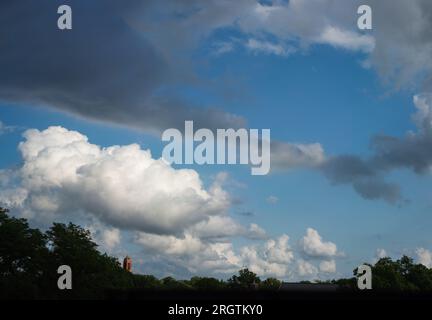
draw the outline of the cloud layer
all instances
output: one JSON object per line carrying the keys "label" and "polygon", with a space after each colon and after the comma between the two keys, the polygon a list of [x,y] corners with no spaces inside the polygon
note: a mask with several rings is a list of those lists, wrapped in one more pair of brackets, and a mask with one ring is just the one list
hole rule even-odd
{"label": "cloud layer", "polygon": [[399,87],[411,84],[419,78],[425,80],[423,89],[430,88],[432,39],[430,35],[432,4],[425,0],[402,1],[372,1],[374,28],[370,33],[360,33],[356,27],[358,1],[345,1],[338,3],[330,0],[261,2],[253,0],[231,2],[211,1],[190,1],[186,4],[180,1],[133,1],[120,5],[115,1],[70,2],[73,12],[73,29],[63,33],[56,28],[57,8],[62,2],[43,1],[4,1],[0,6],[0,70],[0,99],[12,103],[48,106],[90,119],[133,127],[149,132],[158,133],[167,128],[181,128],[185,120],[194,120],[199,126],[211,129],[246,126],[244,118],[218,109],[194,105],[177,95],[169,88],[179,84],[203,85],[206,81],[196,75],[192,55],[205,40],[212,41],[212,35],[217,31],[229,28],[237,31],[241,40],[231,38],[218,40],[224,44],[222,52],[230,52],[240,43],[255,55],[260,53],[287,56],[316,44],[322,44],[345,50],[364,52],[370,64],[387,80]]}
{"label": "cloud layer", "polygon": [[[191,104],[168,93],[162,95],[157,92],[173,81],[174,73],[178,72],[160,51],[147,40],[144,33],[133,28],[128,21],[128,16],[134,12],[147,10],[147,2],[133,1],[121,5],[116,1],[95,1],[91,2],[71,1],[73,20],[73,30],[61,31],[57,29],[57,8],[62,2],[42,0],[37,2],[31,1],[5,1],[0,4],[0,50],[3,54],[0,58],[0,100],[21,104],[46,106],[98,121],[106,121],[117,124],[136,128],[153,133],[158,133],[167,128],[181,128],[186,120],[192,119],[202,127],[211,128],[239,127],[246,125],[243,118],[212,108],[202,108]],[[11,18],[19,15],[20,19]]]}
{"label": "cloud layer", "polygon": [[308,228],[304,237],[300,241],[300,247],[304,254],[311,257],[325,257],[330,258],[334,257],[338,255],[337,247],[334,243],[330,242],[323,242],[321,237],[316,229]]}
{"label": "cloud layer", "polygon": [[313,279],[325,277],[336,272],[336,261],[332,259],[322,259],[322,257],[316,257],[301,258],[301,252],[290,246],[288,235],[284,234],[274,239],[270,239],[258,244],[246,245],[236,249],[231,242],[208,242],[188,234],[181,237],[167,236],[138,233],[134,241],[143,248],[142,253],[157,257],[162,264],[171,264],[185,269],[192,273],[216,274],[225,275],[234,273],[241,268],[247,267],[252,271],[263,277],[277,277],[281,279]]}

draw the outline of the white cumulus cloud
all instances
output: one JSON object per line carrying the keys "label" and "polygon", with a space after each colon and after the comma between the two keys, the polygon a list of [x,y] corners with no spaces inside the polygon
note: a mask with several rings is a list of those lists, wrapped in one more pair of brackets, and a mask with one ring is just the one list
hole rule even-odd
{"label": "white cumulus cloud", "polygon": [[297,270],[300,276],[304,277],[305,276],[313,277],[317,275],[318,271],[318,270],[314,265],[309,262],[302,259],[299,259],[297,262]]}
{"label": "white cumulus cloud", "polygon": [[336,264],[335,260],[323,260],[319,265],[319,270],[324,273],[335,273],[336,271]]}
{"label": "white cumulus cloud", "polygon": [[422,264],[427,267],[430,268],[432,267],[432,252],[424,248],[418,248],[416,251],[417,257],[420,264]]}
{"label": "white cumulus cloud", "polygon": [[43,131],[29,130],[24,133],[25,140],[19,146],[24,162],[20,172],[23,190],[28,194],[23,204],[43,214],[50,213],[54,215],[78,211],[82,211],[97,217],[102,221],[115,227],[160,233],[175,233],[212,216],[224,214],[229,205],[228,195],[222,188],[218,180],[206,190],[197,172],[193,170],[183,169],[176,170],[161,159],[153,159],[149,150],[142,150],[139,145],[113,146],[105,148],[89,143],[87,137],[75,131],[71,131],[61,127],[51,127]]}
{"label": "white cumulus cloud", "polygon": [[323,241],[321,236],[319,235],[318,231],[312,228],[307,228],[306,234],[299,242],[301,250],[303,251],[303,253],[311,257],[333,257],[338,254],[337,247],[333,242],[327,242]]}

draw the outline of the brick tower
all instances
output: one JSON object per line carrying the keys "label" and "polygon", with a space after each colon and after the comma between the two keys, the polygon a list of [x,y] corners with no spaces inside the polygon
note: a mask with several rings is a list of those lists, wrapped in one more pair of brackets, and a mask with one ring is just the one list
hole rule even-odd
{"label": "brick tower", "polygon": [[132,268],[132,259],[128,256],[126,256],[123,261],[123,269],[129,272],[131,272]]}

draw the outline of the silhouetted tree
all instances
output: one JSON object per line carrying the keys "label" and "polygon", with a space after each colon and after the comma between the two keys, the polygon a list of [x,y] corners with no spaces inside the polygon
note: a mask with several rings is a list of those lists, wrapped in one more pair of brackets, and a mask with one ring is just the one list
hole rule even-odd
{"label": "silhouetted tree", "polygon": [[252,289],[257,288],[259,284],[261,281],[259,277],[253,272],[249,270],[246,268],[239,270],[239,275],[234,275],[229,279],[228,280],[229,287],[233,288]]}
{"label": "silhouetted tree", "polygon": [[[9,217],[6,209],[0,208],[0,298],[7,298],[103,298],[105,289],[114,288],[124,288],[133,286],[132,276],[121,268],[117,259],[101,253],[97,250],[97,246],[92,240],[89,232],[74,224],[65,225],[55,223],[45,234],[38,230],[30,228],[26,220],[13,217]],[[57,268],[61,265],[69,265],[72,269],[72,280],[73,286],[72,290],[59,290],[57,286],[58,275]]]}
{"label": "silhouetted tree", "polygon": [[93,242],[89,231],[71,223],[67,225],[58,223],[54,223],[52,227],[47,232],[48,241],[56,268],[60,265],[69,265],[73,273],[73,290],[66,290],[60,293],[67,297],[78,298],[82,297],[93,298],[103,298],[104,290],[114,288],[122,288],[131,287],[133,284],[132,276],[127,272],[122,269],[120,264],[117,259],[101,253],[97,250],[97,244]]}
{"label": "silhouetted tree", "polygon": [[[374,265],[370,265],[372,273],[372,285],[374,290],[395,291],[416,291],[420,290],[425,291],[432,291],[432,270],[420,264],[415,264],[412,258],[404,255],[399,260],[393,261],[391,258],[387,257],[379,259]],[[343,279],[335,280],[332,282],[344,286],[348,286],[352,288],[357,288],[355,277],[350,279]],[[353,270],[354,276],[357,272],[357,268]]]}
{"label": "silhouetted tree", "polygon": [[[262,282],[256,274],[246,268],[241,270],[226,282],[208,277],[193,277],[189,280],[177,280],[172,277],[167,277],[160,280],[150,275],[136,275],[122,269],[117,259],[99,252],[96,244],[92,239],[89,231],[71,223],[67,224],[54,223],[50,229],[44,233],[37,229],[30,228],[26,220],[8,216],[8,210],[0,208],[0,299],[11,298],[35,299],[104,298],[106,292],[115,293],[118,289],[120,293],[130,289],[209,290],[228,288],[277,290],[282,283],[274,278],[269,278]],[[412,258],[403,255],[399,260],[394,261],[389,258],[383,258],[371,265],[373,286],[374,290],[411,291],[432,291],[432,270],[420,264],[415,264]],[[57,268],[61,265],[69,265],[72,270],[72,290],[58,290],[57,285],[58,276]],[[347,288],[356,289],[356,277],[346,279],[328,281]]]}
{"label": "silhouetted tree", "polygon": [[41,291],[45,286],[45,282],[47,274],[46,268],[49,261],[49,252],[46,246],[46,236],[37,229],[30,228],[26,220],[7,216],[8,210],[0,208],[0,285],[3,289],[0,292],[1,298],[35,298],[39,296]]}
{"label": "silhouetted tree", "polygon": [[226,284],[224,281],[220,280],[210,277],[192,277],[189,282],[190,285],[194,288],[200,290],[218,290],[226,288]]}
{"label": "silhouetted tree", "polygon": [[158,289],[162,288],[162,283],[160,280],[155,277],[151,275],[144,275],[134,274],[133,277],[133,286],[134,288],[145,289]]}
{"label": "silhouetted tree", "polygon": [[267,279],[261,282],[259,287],[261,288],[259,289],[270,290],[278,290],[280,287],[282,283],[281,281],[275,278],[267,278]]}
{"label": "silhouetted tree", "polygon": [[163,288],[165,289],[172,290],[180,290],[191,289],[192,287],[183,281],[177,280],[172,277],[169,276],[162,279]]}
{"label": "silhouetted tree", "polygon": [[389,258],[381,258],[372,268],[372,281],[374,289],[395,290],[399,291],[402,290],[411,290],[415,288],[406,278],[407,270],[408,266],[405,264],[409,261],[404,260],[403,264],[402,261],[403,260],[393,261]]}

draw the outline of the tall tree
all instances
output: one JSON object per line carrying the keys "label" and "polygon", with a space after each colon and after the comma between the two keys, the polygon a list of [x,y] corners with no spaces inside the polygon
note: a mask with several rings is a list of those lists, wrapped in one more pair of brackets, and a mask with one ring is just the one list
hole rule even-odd
{"label": "tall tree", "polygon": [[239,270],[239,275],[233,275],[229,280],[228,278],[228,283],[230,287],[234,288],[253,289],[258,287],[258,286],[261,281],[260,279],[255,273],[251,271],[246,268]]}
{"label": "tall tree", "polygon": [[37,229],[30,228],[26,220],[7,216],[8,210],[0,208],[0,286],[4,288],[0,291],[0,295],[4,295],[9,298],[28,298],[37,297],[44,286],[47,274],[46,266],[49,261],[49,252],[46,246],[46,236]]}
{"label": "tall tree", "polygon": [[50,248],[55,262],[55,266],[66,265],[71,267],[73,275],[73,290],[66,290],[60,294],[65,297],[78,298],[83,297],[98,298],[103,297],[105,289],[131,287],[133,282],[132,276],[127,272],[122,269],[118,260],[105,254],[101,254],[97,249],[97,244],[92,240],[90,232],[72,223],[64,224],[54,223],[47,233]]}

